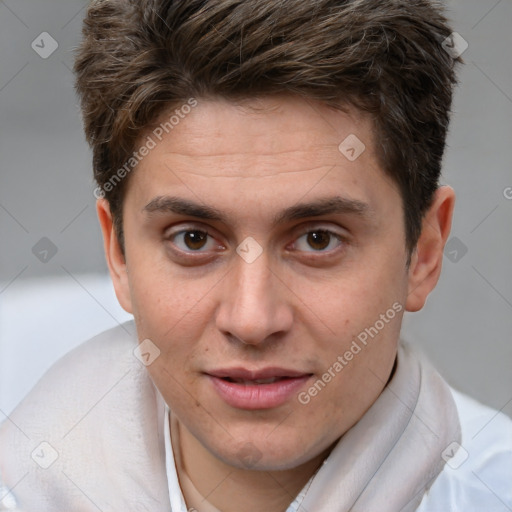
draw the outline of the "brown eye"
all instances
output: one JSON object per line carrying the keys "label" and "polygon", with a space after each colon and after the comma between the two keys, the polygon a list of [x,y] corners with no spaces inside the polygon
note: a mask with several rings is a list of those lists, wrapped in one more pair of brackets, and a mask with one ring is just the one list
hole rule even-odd
{"label": "brown eye", "polygon": [[199,230],[183,230],[172,235],[170,239],[181,251],[190,252],[205,252],[200,250],[205,248],[208,244],[209,235],[207,232]]}
{"label": "brown eye", "polygon": [[322,250],[329,246],[331,240],[331,236],[328,232],[324,231],[313,231],[307,234],[307,242],[313,249],[318,250]]}
{"label": "brown eye", "polygon": [[295,243],[295,248],[301,251],[310,253],[315,252],[328,252],[339,247],[343,242],[341,236],[329,230],[317,229],[315,230],[311,230],[299,237]]}
{"label": "brown eye", "polygon": [[184,242],[188,248],[192,250],[196,250],[200,249],[205,245],[208,235],[207,233],[199,231],[189,231],[185,233],[184,238]]}

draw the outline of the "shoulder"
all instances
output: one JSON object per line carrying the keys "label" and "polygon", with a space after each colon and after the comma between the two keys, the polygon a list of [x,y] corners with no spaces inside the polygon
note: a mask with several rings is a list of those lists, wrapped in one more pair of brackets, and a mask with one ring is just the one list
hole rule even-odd
{"label": "shoulder", "polygon": [[512,420],[501,412],[484,405],[452,388],[452,394],[458,410],[462,434],[461,444],[448,447],[442,455],[447,462],[443,470],[434,482],[417,512],[478,512],[484,510],[488,512],[504,512],[512,510]]}
{"label": "shoulder", "polygon": [[81,344],[54,363],[10,415],[11,419],[23,417],[25,413],[41,409],[50,409],[57,410],[65,408],[69,413],[69,408],[81,407],[88,396],[93,396],[97,392],[104,389],[105,384],[126,372],[137,369],[136,360],[133,356],[133,351],[137,345],[134,322],[130,321],[108,330],[102,332]]}
{"label": "shoulder", "polygon": [[43,406],[49,408],[60,404],[70,406],[82,404],[81,400],[97,389],[102,389],[105,383],[114,378],[121,372],[135,369],[133,351],[137,345],[134,323],[130,321],[108,330],[102,332],[81,344],[54,363],[12,413],[11,418],[18,417],[29,408]]}
{"label": "shoulder", "polygon": [[[87,504],[82,506],[83,494],[69,482],[85,481],[95,492],[97,503],[112,504],[114,489],[117,485],[124,495],[133,497],[133,493],[143,491],[137,486],[131,485],[110,473],[113,467],[125,467],[135,463],[150,474],[157,474],[161,449],[156,422],[158,405],[156,392],[145,366],[135,356],[138,343],[133,320],[101,333],[87,341],[57,361],[9,416],[0,426],[0,484],[10,488],[16,485],[16,495],[22,506],[29,510],[88,510]],[[152,437],[145,443],[133,443],[133,439],[140,439],[149,433]],[[103,510],[112,510],[107,505]]]}
{"label": "shoulder", "polygon": [[9,436],[23,436],[29,438],[51,426],[51,431],[64,434],[66,428],[70,428],[78,413],[83,411],[83,408],[101,398],[107,390],[127,373],[137,373],[137,362],[133,354],[137,341],[133,322],[126,323],[100,333],[69,352],[53,364],[16,408],[0,426],[0,444]]}

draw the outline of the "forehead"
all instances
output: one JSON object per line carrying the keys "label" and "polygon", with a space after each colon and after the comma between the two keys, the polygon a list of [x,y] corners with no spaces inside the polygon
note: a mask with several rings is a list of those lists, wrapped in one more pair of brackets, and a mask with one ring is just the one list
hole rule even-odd
{"label": "forehead", "polygon": [[[154,129],[144,134],[144,141],[149,137],[156,141],[153,150],[140,162],[132,176],[125,203],[129,200],[139,212],[154,210],[162,197],[171,196],[173,200],[181,198],[216,210],[218,217],[230,218],[232,223],[255,227],[265,222],[268,227],[294,205],[329,200],[336,196],[365,206],[366,210],[378,215],[390,212],[400,203],[397,187],[379,166],[374,149],[374,137],[370,118],[352,109],[347,112],[332,109],[320,104],[294,97],[274,97],[236,103],[225,100],[197,100],[197,105],[185,115],[178,116],[179,106],[161,116]],[[174,115],[172,126],[167,122]]]}
{"label": "forehead", "polygon": [[[153,152],[162,156],[164,152],[177,164],[185,164],[192,158],[195,165],[215,166],[220,163],[215,176],[254,178],[278,173],[314,170],[316,165],[336,165],[341,158],[345,158],[340,150],[340,144],[349,139],[343,150],[350,149],[351,143],[359,154],[363,147],[367,157],[374,157],[373,125],[369,116],[351,108],[344,112],[330,108],[317,102],[290,96],[275,96],[234,102],[223,99],[211,100],[198,100],[198,105],[188,114],[182,118],[174,117],[175,123],[169,133],[164,133],[165,144],[160,144]],[[169,112],[165,112],[159,119],[160,126],[168,129]]]}

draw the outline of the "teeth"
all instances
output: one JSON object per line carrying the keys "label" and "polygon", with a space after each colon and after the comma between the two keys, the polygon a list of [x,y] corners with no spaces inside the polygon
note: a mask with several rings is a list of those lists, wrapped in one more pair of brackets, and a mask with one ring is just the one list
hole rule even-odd
{"label": "teeth", "polygon": [[[280,378],[275,377],[274,378],[260,379],[258,379],[251,382],[253,382],[256,384],[269,384],[277,381]],[[250,382],[252,381],[248,381]]]}
{"label": "teeth", "polygon": [[229,379],[233,382],[245,385],[269,384],[273,383],[281,379],[280,377],[272,377],[274,378],[258,379],[253,380],[237,379]]}

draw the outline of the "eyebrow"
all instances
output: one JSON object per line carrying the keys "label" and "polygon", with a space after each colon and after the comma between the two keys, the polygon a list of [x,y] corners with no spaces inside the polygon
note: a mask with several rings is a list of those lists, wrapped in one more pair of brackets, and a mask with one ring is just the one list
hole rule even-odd
{"label": "eyebrow", "polygon": [[[371,217],[373,212],[367,203],[361,201],[339,196],[333,196],[291,206],[277,213],[273,220],[273,226],[286,222],[311,217],[316,217],[331,214],[348,214],[363,217]],[[223,212],[216,208],[178,197],[170,196],[156,196],[141,210],[149,215],[161,213],[171,213],[224,223],[228,224],[228,216]]]}

